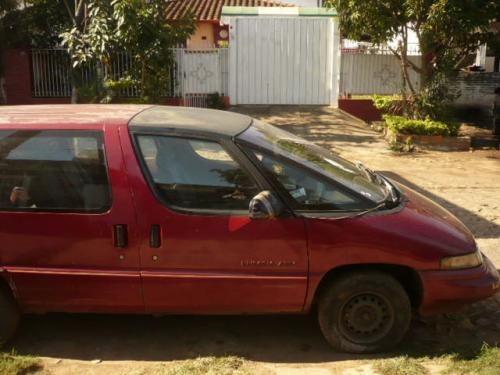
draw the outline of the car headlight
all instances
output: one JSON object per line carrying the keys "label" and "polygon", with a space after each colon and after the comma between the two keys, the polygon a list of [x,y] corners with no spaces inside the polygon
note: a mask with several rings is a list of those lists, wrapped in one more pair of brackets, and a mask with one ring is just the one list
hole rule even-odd
{"label": "car headlight", "polygon": [[483,263],[483,259],[480,250],[474,251],[476,252],[463,255],[456,256],[452,256],[441,259],[441,269],[462,269],[471,268],[479,266]]}

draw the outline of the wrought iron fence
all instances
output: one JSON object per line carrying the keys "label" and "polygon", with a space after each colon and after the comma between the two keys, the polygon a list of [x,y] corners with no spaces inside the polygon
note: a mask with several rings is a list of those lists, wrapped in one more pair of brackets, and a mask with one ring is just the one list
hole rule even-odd
{"label": "wrought iron fence", "polygon": [[[393,51],[388,46],[384,46],[374,45],[371,43],[359,42],[345,39],[342,41],[341,52],[343,54],[361,54],[384,55],[394,55]],[[420,49],[418,43],[409,43],[407,47],[407,56],[421,55]]]}
{"label": "wrought iron fence", "polygon": [[[109,79],[117,81],[121,78],[131,77],[133,73],[134,69],[134,61],[131,53],[127,52],[115,52],[110,60],[109,66],[105,66],[104,69],[105,76]],[[123,97],[139,97],[139,88],[135,85],[133,85],[120,89],[119,94]]]}
{"label": "wrought iron fence", "polygon": [[34,97],[65,97],[71,95],[70,59],[68,54],[65,50],[59,49],[39,49],[31,51],[32,65],[32,88]]}
{"label": "wrought iron fence", "polygon": [[[190,50],[182,48],[172,48],[174,62],[170,68],[170,78],[164,90],[164,96],[171,97],[183,97],[186,105],[207,107],[208,94],[215,92],[222,94],[228,94],[229,65],[228,60],[228,50],[224,48],[218,48],[198,50]],[[71,97],[71,62],[67,51],[63,49],[33,49],[31,53],[32,63],[32,88],[34,97]],[[97,62],[90,63],[80,69],[79,85],[83,87],[94,87],[101,88],[103,76],[111,80],[118,81],[122,78],[133,77],[135,69],[133,55],[129,52],[117,52],[112,55],[108,64],[104,66]],[[139,97],[140,93],[138,86],[130,85],[119,90],[119,96],[124,97]]]}

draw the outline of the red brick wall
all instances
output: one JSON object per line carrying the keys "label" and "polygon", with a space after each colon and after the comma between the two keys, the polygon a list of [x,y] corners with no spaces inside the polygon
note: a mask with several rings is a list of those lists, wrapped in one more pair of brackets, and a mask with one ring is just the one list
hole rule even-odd
{"label": "red brick wall", "polygon": [[6,104],[10,105],[27,104],[63,104],[70,103],[70,98],[32,98],[31,77],[31,61],[28,49],[10,49],[5,52],[4,59],[5,74],[4,75],[5,81],[4,88],[6,96]]}
{"label": "red brick wall", "polygon": [[372,99],[339,99],[339,108],[350,114],[367,122],[383,120],[380,112],[374,105]]}

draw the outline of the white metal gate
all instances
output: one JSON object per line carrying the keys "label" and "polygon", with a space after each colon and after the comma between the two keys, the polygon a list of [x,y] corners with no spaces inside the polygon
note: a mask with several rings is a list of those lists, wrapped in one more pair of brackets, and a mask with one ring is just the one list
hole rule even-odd
{"label": "white metal gate", "polygon": [[337,105],[339,69],[339,36],[335,18],[328,17],[233,17],[231,21],[230,62],[230,78],[229,93],[233,104]]}
{"label": "white metal gate", "polygon": [[217,93],[220,95],[227,95],[229,74],[228,69],[228,51],[224,48],[198,49],[187,49],[179,48],[174,50],[174,54],[176,63],[176,78],[178,93],[184,100],[184,105],[189,106],[206,107],[208,95]]}

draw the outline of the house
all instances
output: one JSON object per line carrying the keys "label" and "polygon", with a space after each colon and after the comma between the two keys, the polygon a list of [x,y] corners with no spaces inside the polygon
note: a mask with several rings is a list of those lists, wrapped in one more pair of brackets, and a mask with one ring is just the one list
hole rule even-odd
{"label": "house", "polygon": [[272,0],[177,0],[170,3],[167,9],[167,20],[173,20],[178,19],[191,11],[197,19],[197,30],[186,43],[186,48],[197,49],[228,46],[229,41],[229,32],[228,25],[221,24],[220,20],[223,6],[262,7],[287,7],[296,6],[293,4],[285,3]]}

